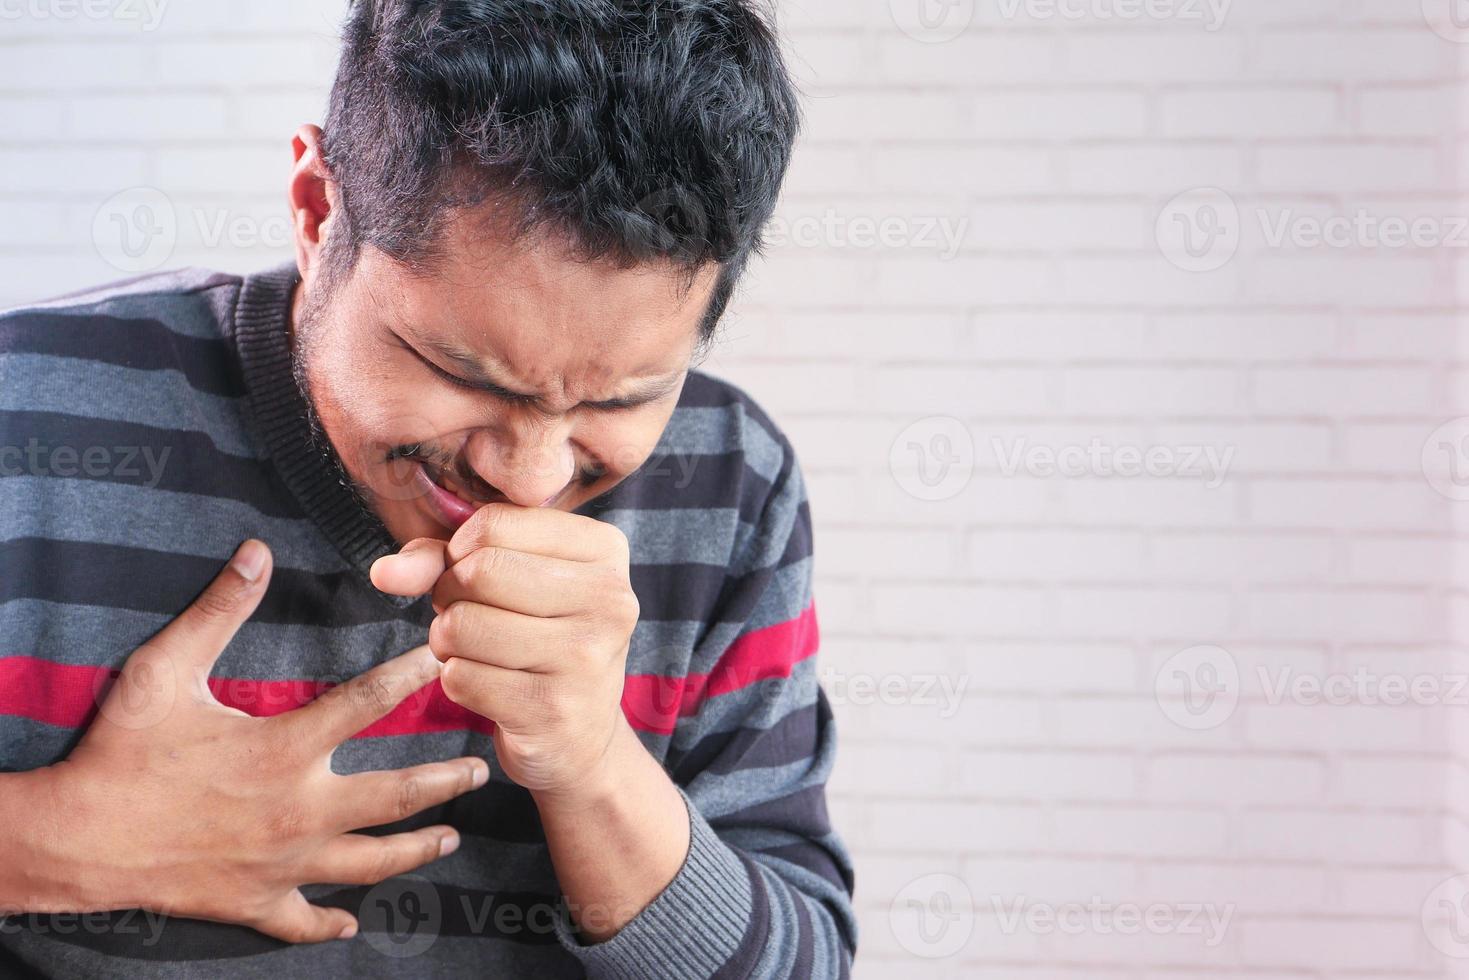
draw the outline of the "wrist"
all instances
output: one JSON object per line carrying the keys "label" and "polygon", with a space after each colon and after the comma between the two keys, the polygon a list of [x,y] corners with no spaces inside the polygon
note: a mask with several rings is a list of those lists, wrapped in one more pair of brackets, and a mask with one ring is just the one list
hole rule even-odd
{"label": "wrist", "polygon": [[613,730],[597,760],[561,786],[533,791],[532,796],[544,818],[549,811],[556,814],[573,814],[606,807],[627,791],[631,778],[637,773],[640,761],[653,762],[620,711]]}
{"label": "wrist", "polygon": [[54,767],[0,775],[0,838],[4,844],[6,860],[0,868],[0,908],[9,911],[40,912],[78,911],[76,883],[69,880],[59,845],[67,835],[57,821],[69,812],[59,797],[58,774]]}

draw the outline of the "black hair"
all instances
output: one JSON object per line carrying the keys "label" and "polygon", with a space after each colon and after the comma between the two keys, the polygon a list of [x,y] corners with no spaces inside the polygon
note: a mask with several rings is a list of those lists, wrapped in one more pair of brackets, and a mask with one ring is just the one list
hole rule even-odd
{"label": "black hair", "polygon": [[326,245],[327,281],[351,269],[365,244],[420,273],[442,256],[443,219],[457,208],[497,203],[517,235],[539,230],[557,232],[576,256],[628,265],[659,259],[670,261],[690,278],[709,262],[720,264],[720,276],[700,333],[708,342],[774,209],[800,123],[797,97],[769,17],[750,0],[354,0],[323,132],[323,158],[339,189],[339,211]]}

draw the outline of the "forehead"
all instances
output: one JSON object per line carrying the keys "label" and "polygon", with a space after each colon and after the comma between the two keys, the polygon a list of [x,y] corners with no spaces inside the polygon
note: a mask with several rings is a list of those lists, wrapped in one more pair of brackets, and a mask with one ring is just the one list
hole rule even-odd
{"label": "forehead", "polygon": [[693,353],[719,271],[712,265],[692,276],[668,263],[621,267],[609,261],[588,261],[573,255],[560,242],[541,236],[513,239],[491,233],[472,234],[468,222],[451,222],[445,236],[444,258],[429,272],[417,275],[372,249],[364,250],[358,272],[369,293],[367,303],[393,328],[445,350],[457,350],[503,368],[527,385],[575,382],[593,385],[681,370]]}

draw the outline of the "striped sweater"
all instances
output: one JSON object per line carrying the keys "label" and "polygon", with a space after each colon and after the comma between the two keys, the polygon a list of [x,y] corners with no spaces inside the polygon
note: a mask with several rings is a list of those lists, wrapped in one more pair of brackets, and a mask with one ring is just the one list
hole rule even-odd
{"label": "striped sweater", "polygon": [[[308,885],[308,898],[357,913],[361,931],[350,941],[292,947],[241,927],[132,912],[71,916],[17,914],[0,921],[0,976],[272,977],[385,976],[829,977],[847,974],[855,942],[850,858],[828,822],[824,791],[835,749],[831,713],[816,680],[817,625],[811,590],[812,530],[802,476],[788,440],[743,391],[695,370],[654,453],[641,469],[577,511],[618,525],[631,543],[631,580],[642,610],[629,655],[622,707],[647,748],[665,767],[688,802],[693,832],[687,860],[666,891],[609,942],[582,946],[558,912],[562,900],[532,797],[498,773],[488,722],[448,701],[436,683],[342,746],[333,761],[339,773],[395,768],[474,753],[491,761],[489,785],[386,830],[451,823],[464,842],[452,856],[372,888]],[[219,701],[257,715],[283,712],[425,640],[433,612],[427,601],[384,596],[367,581],[370,562],[397,547],[312,445],[302,399],[292,379],[286,320],[294,266],[242,277],[194,269],[148,276],[0,314],[0,770],[23,771],[64,759],[97,710],[94,692],[134,649],[187,606],[247,536],[268,542],[277,567],[261,606],[220,658],[210,682]]]}

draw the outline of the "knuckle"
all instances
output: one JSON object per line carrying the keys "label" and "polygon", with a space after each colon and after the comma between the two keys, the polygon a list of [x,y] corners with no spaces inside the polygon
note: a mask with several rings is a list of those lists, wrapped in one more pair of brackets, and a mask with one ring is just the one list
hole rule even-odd
{"label": "knuckle", "polygon": [[418,813],[425,806],[426,788],[421,777],[417,775],[410,775],[403,778],[397,786],[394,797],[394,812],[399,820]]}
{"label": "knuckle", "polygon": [[195,601],[193,607],[199,617],[208,620],[226,619],[232,616],[239,607],[240,594],[238,590],[219,585],[208,587]]}
{"label": "knuckle", "polygon": [[266,820],[265,829],[270,838],[281,840],[294,840],[304,835],[309,825],[309,817],[306,807],[298,800],[287,800],[276,808]]}

